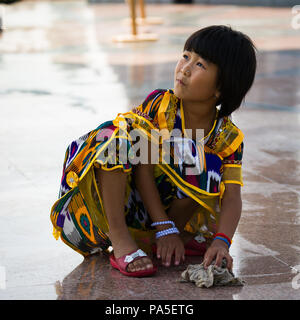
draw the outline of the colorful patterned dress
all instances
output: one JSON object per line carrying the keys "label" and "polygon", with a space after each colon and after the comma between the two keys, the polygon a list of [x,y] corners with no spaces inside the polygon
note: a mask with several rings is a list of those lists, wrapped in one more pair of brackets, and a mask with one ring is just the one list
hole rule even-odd
{"label": "colorful patterned dress", "polygon": [[[151,132],[158,132],[163,133],[156,141],[160,151],[160,157],[154,169],[154,179],[159,192],[162,203],[167,212],[173,199],[192,198],[199,204],[199,208],[185,226],[185,230],[194,234],[201,234],[207,238],[211,238],[217,229],[221,206],[221,200],[227,183],[233,183],[243,185],[241,168],[243,151],[243,133],[234,125],[229,117],[218,118],[218,109],[213,127],[207,136],[203,137],[202,144],[197,144],[196,140],[188,139],[188,148],[192,157],[201,168],[197,174],[190,174],[189,169],[182,161],[175,161],[179,146],[170,137],[170,132],[175,129],[184,134],[184,114],[182,101],[176,97],[172,89],[165,90],[157,89],[150,93],[141,105],[126,113],[120,114],[112,121],[108,121],[102,124],[94,130],[74,141],[69,145],[66,151],[58,200],[53,205],[50,216],[54,229],[53,233],[56,239],[60,238],[73,249],[85,256],[101,251],[107,252],[111,244],[108,235],[109,228],[102,201],[97,185],[95,170],[101,169],[109,171],[119,168],[128,173],[124,210],[127,225],[132,235],[136,240],[145,237],[152,240],[155,230],[151,225],[152,221],[144,206],[133,179],[135,167],[134,160],[137,154],[133,152],[134,143],[130,133],[137,129],[145,139],[153,139]],[[162,152],[162,143],[169,140],[169,154]]]}

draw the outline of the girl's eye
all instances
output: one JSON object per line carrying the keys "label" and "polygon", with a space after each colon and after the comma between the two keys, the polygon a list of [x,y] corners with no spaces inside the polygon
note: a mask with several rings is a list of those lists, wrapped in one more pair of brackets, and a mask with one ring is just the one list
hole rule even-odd
{"label": "girl's eye", "polygon": [[[197,65],[198,65],[204,69],[206,69],[204,65],[200,62],[198,62]],[[183,58],[186,60],[189,58],[188,55],[184,54],[183,53]]]}
{"label": "girl's eye", "polygon": [[200,62],[198,62],[197,65],[198,65],[204,69],[205,69],[205,66]]}

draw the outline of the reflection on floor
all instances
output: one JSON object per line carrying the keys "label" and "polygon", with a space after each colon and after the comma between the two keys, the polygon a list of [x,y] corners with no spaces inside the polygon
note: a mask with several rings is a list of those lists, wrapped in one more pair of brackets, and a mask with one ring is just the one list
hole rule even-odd
{"label": "reflection on floor", "polygon": [[[300,206],[299,202],[300,188],[300,90],[300,31],[291,27],[292,12],[290,8],[275,8],[199,5],[147,5],[147,16],[162,17],[163,25],[139,26],[138,32],[155,32],[160,39],[156,42],[123,44],[110,41],[113,36],[130,32],[130,28],[124,21],[129,12],[126,4],[88,4],[82,1],[24,1],[5,7],[5,29],[0,38],[0,95],[1,99],[0,142],[2,155],[0,159],[1,199],[0,265],[4,271],[6,282],[0,288],[0,299],[195,299],[300,299],[300,290],[294,285],[300,262]],[[201,258],[188,258],[185,265],[168,268],[160,266],[156,277],[142,279],[126,278],[110,267],[107,257],[95,256],[85,260],[62,243],[53,240],[49,216],[50,208],[57,196],[64,152],[69,141],[96,127],[102,122],[141,103],[147,94],[156,88],[173,88],[173,71],[186,39],[193,31],[210,24],[229,24],[253,37],[258,50],[258,70],[255,83],[240,110],[233,115],[233,120],[245,133],[245,147],[243,163],[244,184],[243,193],[243,213],[231,250],[234,261],[234,273],[247,282],[243,288],[232,287],[200,289],[189,283],[181,284],[177,280],[188,263],[201,263]]]}

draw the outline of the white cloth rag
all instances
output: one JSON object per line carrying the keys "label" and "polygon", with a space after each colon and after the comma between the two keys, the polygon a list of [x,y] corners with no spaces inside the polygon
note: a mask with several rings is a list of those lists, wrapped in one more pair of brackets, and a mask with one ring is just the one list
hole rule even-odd
{"label": "white cloth rag", "polygon": [[223,286],[227,285],[236,286],[242,286],[246,283],[239,278],[234,276],[232,272],[226,268],[226,259],[223,259],[222,262],[221,267],[217,267],[217,266],[213,264],[209,265],[207,269],[204,268],[204,263],[199,264],[189,265],[186,270],[182,272],[180,282],[194,282],[196,286],[201,288],[204,287],[208,288],[214,286]]}

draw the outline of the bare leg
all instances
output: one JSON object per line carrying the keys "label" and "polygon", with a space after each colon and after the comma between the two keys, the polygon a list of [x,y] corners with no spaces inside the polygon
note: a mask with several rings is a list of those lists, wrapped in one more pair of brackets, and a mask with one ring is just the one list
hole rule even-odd
{"label": "bare leg", "polygon": [[[107,217],[109,228],[109,237],[112,243],[115,257],[118,258],[133,251],[138,249],[137,245],[132,238],[127,227],[125,219],[124,208],[125,190],[126,186],[127,174],[120,170],[106,171],[99,169],[95,170],[98,182],[98,186],[103,202],[104,209]],[[151,259],[146,257],[133,262],[128,265],[128,271],[132,272],[154,267],[153,266]]]}

